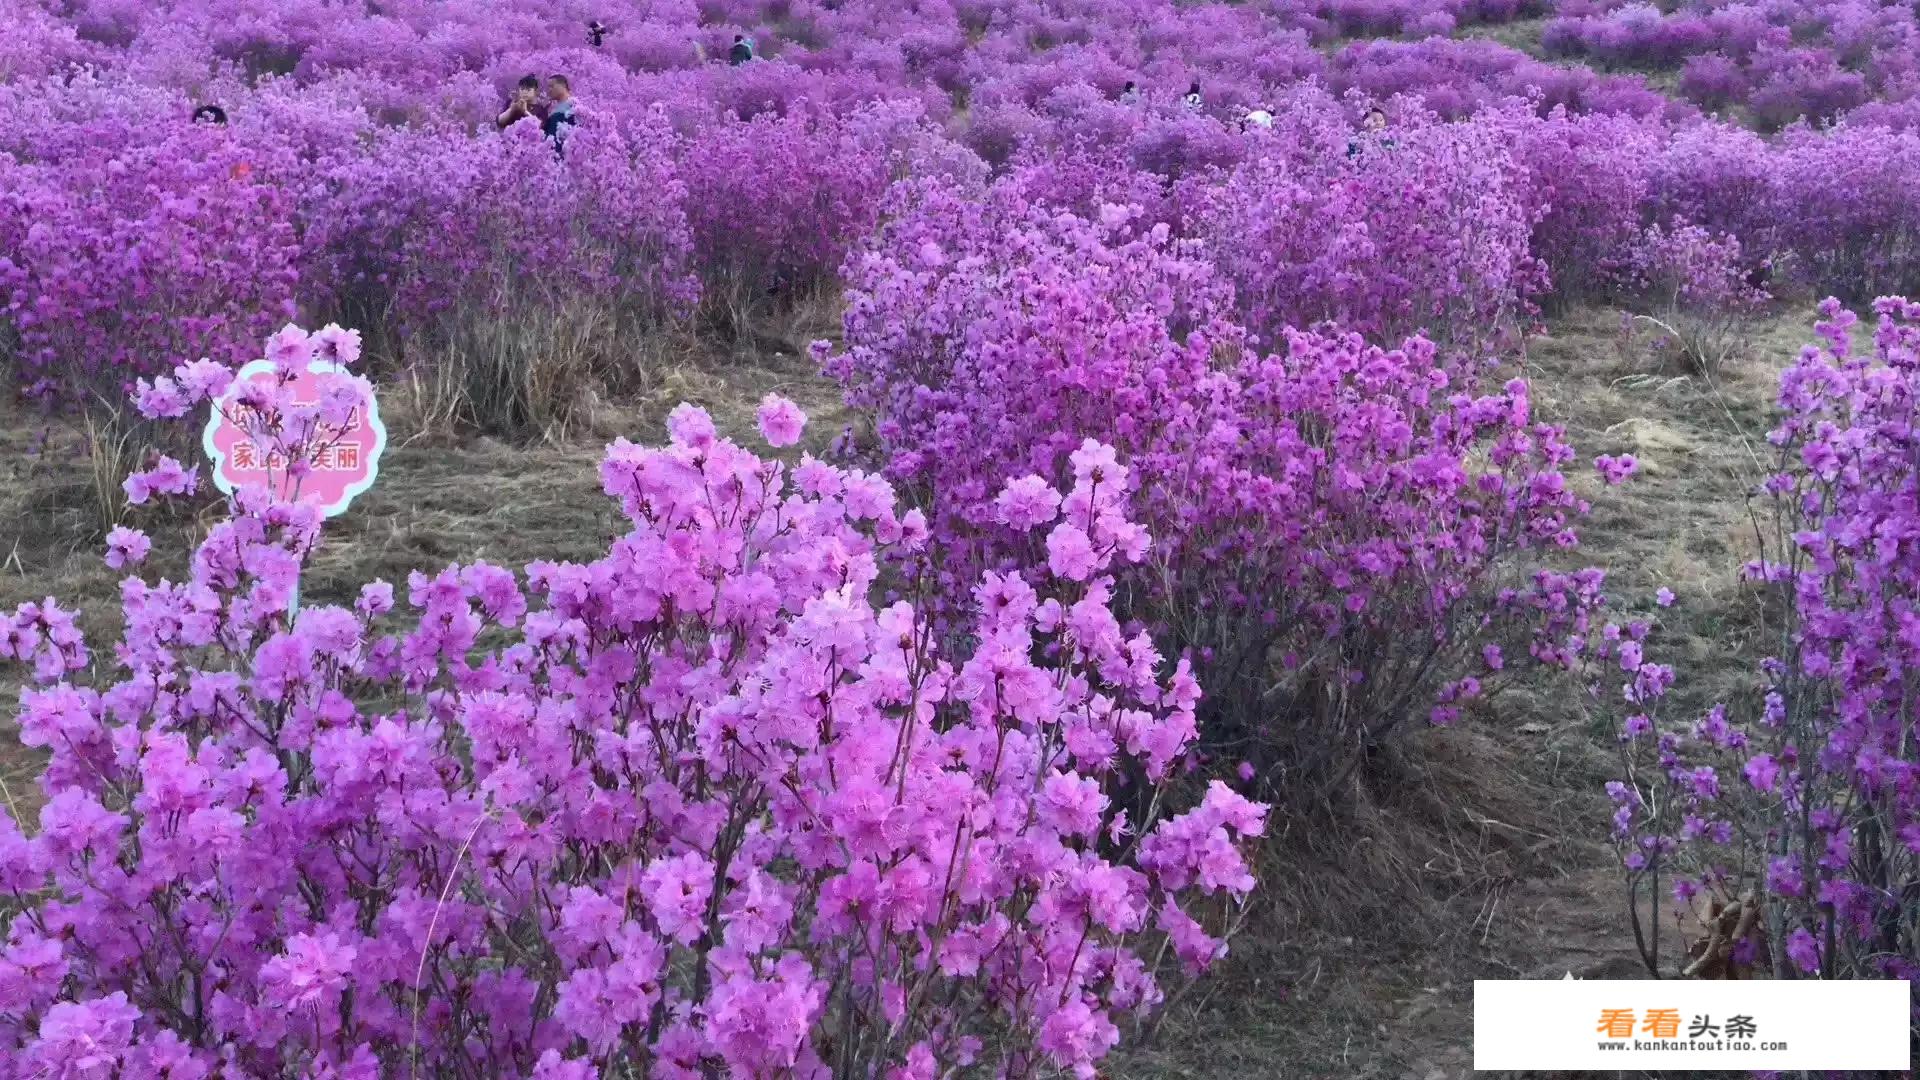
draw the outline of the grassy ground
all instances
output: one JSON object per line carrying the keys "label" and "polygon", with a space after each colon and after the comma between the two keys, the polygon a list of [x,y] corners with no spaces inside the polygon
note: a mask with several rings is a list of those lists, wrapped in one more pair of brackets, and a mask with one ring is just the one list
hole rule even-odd
{"label": "grassy ground", "polygon": [[1461,26],[1454,35],[1460,38],[1488,40],[1540,58],[1546,57],[1541,37],[1549,20],[1546,16],[1496,23]]}
{"label": "grassy ground", "polygon": [[[1471,1071],[1471,981],[1477,977],[1634,977],[1640,974],[1601,828],[1609,733],[1568,686],[1541,685],[1513,689],[1455,729],[1424,732],[1357,784],[1335,820],[1283,823],[1285,851],[1223,970],[1173,1005],[1151,1042],[1114,1063],[1113,1075],[1153,1080],[1178,1077],[1451,1078]],[[1526,367],[1545,417],[1568,426],[1583,457],[1632,451],[1644,464],[1642,477],[1617,490],[1588,483],[1595,507],[1579,562],[1606,566],[1623,609],[1660,620],[1657,640],[1680,670],[1682,699],[1692,706],[1749,692],[1758,618],[1734,574],[1752,547],[1745,495],[1763,470],[1770,383],[1808,333],[1799,315],[1765,327],[1749,357],[1715,380],[1681,377],[1664,368],[1643,342],[1623,340],[1617,313],[1573,312],[1532,343]],[[830,439],[845,418],[798,348],[770,349],[747,355],[685,357],[644,401],[601,408],[588,436],[561,446],[517,447],[483,440],[452,444],[413,437],[404,408],[388,413],[393,441],[378,483],[331,532],[304,585],[313,601],[348,601],[360,582],[479,558],[514,567],[534,558],[586,558],[602,550],[619,523],[596,478],[602,444],[616,435],[655,439],[667,408],[682,399],[709,406],[727,429],[746,432],[759,396],[777,388],[813,415],[812,439]],[[36,450],[41,424],[18,413],[0,419],[0,444],[12,480],[0,490],[0,606],[55,595],[82,608],[94,642],[111,640],[117,574],[100,563],[84,458],[71,432]],[[33,762],[0,718],[0,777],[22,810],[31,808]],[[1651,596],[1663,584],[1680,596],[1673,609],[1655,609]],[[156,532],[157,553],[184,548],[183,537]],[[178,554],[149,572],[181,575]]]}

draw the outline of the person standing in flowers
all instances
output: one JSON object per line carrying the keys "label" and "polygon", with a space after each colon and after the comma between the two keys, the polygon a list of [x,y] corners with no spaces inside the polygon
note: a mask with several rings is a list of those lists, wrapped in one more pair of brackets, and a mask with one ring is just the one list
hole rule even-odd
{"label": "person standing in flowers", "polygon": [[577,122],[576,100],[571,93],[570,82],[564,74],[550,75],[547,82],[547,94],[549,102],[542,124],[542,132],[555,143],[556,149],[562,149],[569,132]]}
{"label": "person standing in flowers", "polygon": [[1204,103],[1199,82],[1194,80],[1183,99],[1184,106],[1188,111],[1197,113],[1202,110]]}
{"label": "person standing in flowers", "polygon": [[496,119],[496,125],[499,130],[505,130],[520,120],[530,117],[544,125],[547,115],[547,108],[538,101],[539,81],[536,75],[528,74],[519,81],[506,108]]}
{"label": "person standing in flowers", "polygon": [[754,59],[754,48],[752,43],[743,35],[736,34],[729,53],[729,64],[737,67]]}
{"label": "person standing in flowers", "polygon": [[1141,96],[1135,81],[1129,80],[1125,85],[1119,97],[1121,103],[1129,106],[1139,104]]}
{"label": "person standing in flowers", "polygon": [[[209,103],[196,107],[191,115],[191,122],[197,127],[206,127],[225,131],[229,122],[228,115],[221,106]],[[234,180],[240,181],[249,179],[254,171],[252,165],[246,161],[238,161],[231,166],[230,175]]]}
{"label": "person standing in flowers", "polygon": [[1386,134],[1388,123],[1387,114],[1377,106],[1369,109],[1364,116],[1362,123],[1362,130],[1358,137],[1349,141],[1347,154],[1349,158],[1357,158],[1370,149],[1392,150],[1394,141]]}

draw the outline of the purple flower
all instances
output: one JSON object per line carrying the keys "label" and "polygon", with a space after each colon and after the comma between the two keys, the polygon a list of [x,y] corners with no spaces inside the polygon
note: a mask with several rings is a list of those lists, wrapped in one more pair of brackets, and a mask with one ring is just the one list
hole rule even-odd
{"label": "purple flower", "polygon": [[1618,485],[1623,483],[1639,469],[1637,460],[1631,453],[1616,457],[1605,455],[1595,458],[1594,467],[1600,471],[1609,485]]}
{"label": "purple flower", "polygon": [[1788,937],[1786,949],[1789,958],[1801,972],[1811,975],[1819,973],[1821,964],[1821,950],[1814,936],[1804,928],[1795,928]]}
{"label": "purple flower", "polygon": [[1040,477],[1032,475],[1008,480],[994,504],[999,521],[1016,530],[1024,532],[1053,521],[1058,515],[1061,495]]}
{"label": "purple flower", "polygon": [[151,541],[143,532],[125,527],[116,527],[108,534],[105,561],[110,568],[117,570],[136,565],[144,561],[151,550]]}
{"label": "purple flower", "polygon": [[1086,581],[1096,569],[1097,559],[1090,540],[1084,531],[1070,522],[1061,522],[1049,532],[1046,542],[1049,569],[1056,576],[1069,581]]}
{"label": "purple flower", "polygon": [[772,447],[783,447],[795,445],[800,439],[808,417],[789,399],[769,393],[758,406],[757,415],[760,432]]}

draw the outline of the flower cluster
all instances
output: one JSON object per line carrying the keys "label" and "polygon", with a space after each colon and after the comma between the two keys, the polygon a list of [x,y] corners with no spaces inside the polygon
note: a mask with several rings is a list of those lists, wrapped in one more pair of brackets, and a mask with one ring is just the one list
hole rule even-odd
{"label": "flower cluster", "polygon": [[1546,276],[1528,248],[1540,212],[1525,196],[1528,175],[1510,150],[1503,124],[1405,124],[1390,136],[1352,141],[1336,129],[1263,139],[1243,164],[1196,196],[1195,232],[1205,239],[1216,271],[1232,283],[1247,326],[1268,341],[1276,341],[1285,327],[1332,322],[1382,342],[1422,333],[1450,347],[1480,348],[1524,322],[1530,298],[1544,290]]}
{"label": "flower cluster", "polygon": [[368,153],[345,156],[314,170],[303,186],[303,300],[309,309],[326,311],[397,337],[435,333],[449,320],[514,306],[597,301],[653,320],[687,312],[698,297],[683,184],[672,165],[678,145],[661,117],[642,117],[619,131],[590,126],[568,141],[564,162],[530,125],[520,125],[497,138],[478,140],[461,133],[403,129],[374,134]]}
{"label": "flower cluster", "polygon": [[1604,75],[1585,68],[1565,66],[1542,61],[1516,49],[1485,40],[1433,37],[1418,41],[1375,40],[1354,42],[1335,56],[1327,74],[1329,85],[1340,91],[1358,91],[1380,101],[1398,95],[1417,96],[1423,104],[1445,118],[1462,118],[1517,98],[1531,100],[1543,114],[1560,107],[1584,113],[1629,115],[1649,119],[1685,117],[1692,110],[1652,89],[1644,78],[1636,75]]}
{"label": "flower cluster", "polygon": [[202,355],[234,363],[276,323],[293,315],[299,262],[290,193],[254,167],[246,152],[204,131],[176,128],[157,140],[115,148],[115,124],[101,122],[90,139],[55,157],[19,160],[0,153],[0,342],[21,390],[39,400],[103,395],[118,401],[132,378]]}
{"label": "flower cluster", "polygon": [[[931,542],[920,511],[899,512],[887,480],[808,458],[786,465],[721,438],[705,412],[682,405],[663,449],[615,442],[600,473],[631,527],[591,564],[534,563],[522,577],[482,562],[365,586],[349,604],[291,608],[292,585],[318,534],[312,510],[243,491],[178,582],[125,579],[123,638],[98,657],[55,603],[22,606],[7,622],[4,653],[34,669],[18,715],[24,740],[48,753],[37,824],[0,816],[0,1076],[432,1072],[569,1077],[637,1067],[659,1076],[881,1075],[929,1080],[967,1066],[1022,1073],[1049,1067],[1089,1076],[1126,1025],[1161,1003],[1171,966],[1198,973],[1226,949],[1204,922],[1228,915],[1254,884],[1240,849],[1264,830],[1266,810],[1216,782],[1185,808],[1169,788],[1195,738],[1199,687],[1112,613],[1117,573],[1147,556],[1147,536],[1126,517],[1127,468],[1092,440],[1075,450],[1070,486],[1018,485],[1048,509],[1050,560],[1031,574],[985,574],[972,592],[967,650],[948,652],[913,604],[875,601],[885,560]],[[759,415],[769,442],[791,443],[805,419],[790,402],[770,398]],[[191,367],[147,390],[167,407],[215,386]],[[275,340],[276,358],[348,343],[290,331]],[[268,393],[255,402],[275,432],[299,423]],[[116,536],[121,558],[147,545]]]}
{"label": "flower cluster", "polygon": [[[875,416],[869,451],[891,477],[928,502],[933,533],[947,542],[941,562],[926,569],[936,596],[977,571],[1017,564],[1032,531],[1055,514],[1043,481],[1013,482],[1028,474],[1064,480],[1079,436],[1111,443],[1132,464],[1133,502],[1156,541],[1152,563],[1128,577],[1129,614],[1193,657],[1209,692],[1209,733],[1265,747],[1263,783],[1295,785],[1294,770],[1308,775],[1394,725],[1453,673],[1480,668],[1488,621],[1527,608],[1495,587],[1521,548],[1575,544],[1572,520],[1585,510],[1559,469],[1572,455],[1558,430],[1534,421],[1524,381],[1480,392],[1470,366],[1447,365],[1421,337],[1391,351],[1369,346],[1357,335],[1286,330],[1267,354],[1232,319],[1232,295],[1191,244],[1172,240],[1164,224],[1144,225],[1136,207],[1108,204],[1096,222],[1037,205],[1015,185],[998,185],[983,202],[929,189],[895,211],[875,248],[852,264],[844,351],[819,350],[855,405]],[[1049,536],[1045,552],[1056,569],[1075,565],[1079,544]]]}

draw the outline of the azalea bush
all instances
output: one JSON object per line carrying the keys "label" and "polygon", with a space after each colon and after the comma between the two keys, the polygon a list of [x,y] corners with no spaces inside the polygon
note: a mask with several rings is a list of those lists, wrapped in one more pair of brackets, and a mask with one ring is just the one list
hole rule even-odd
{"label": "azalea bush", "polygon": [[[1719,704],[1695,721],[1664,708],[1677,673],[1647,652],[1648,627],[1609,628],[1597,652],[1625,675],[1628,713],[1619,732],[1625,773],[1611,786],[1616,837],[1633,892],[1643,951],[1656,970],[1725,973],[1757,968],[1778,978],[1915,978],[1920,935],[1909,898],[1920,883],[1920,802],[1910,728],[1914,707],[1911,671],[1920,658],[1914,598],[1920,591],[1920,556],[1916,556],[1914,417],[1920,394],[1920,304],[1893,297],[1879,302],[1870,354],[1856,351],[1854,316],[1832,301],[1823,306],[1818,342],[1780,377],[1779,423],[1769,437],[1779,456],[1766,482],[1765,551],[1745,571],[1766,604],[1774,653],[1762,663],[1759,697],[1750,708]],[[1691,920],[1664,940],[1693,946],[1684,956],[1659,948],[1665,922],[1685,911],[1705,918],[1705,934]]]}
{"label": "azalea bush", "polygon": [[[921,512],[900,510],[884,478],[819,462],[766,459],[719,436],[705,412],[682,405],[661,449],[615,442],[600,471],[629,528],[591,564],[533,563],[523,576],[483,562],[366,586],[346,603],[294,607],[294,584],[322,533],[312,508],[243,489],[178,580],[124,580],[122,638],[96,652],[56,601],[24,606],[6,622],[5,653],[32,671],[18,714],[24,740],[47,753],[38,822],[0,817],[0,1076],[335,1072],[582,1076],[637,1067],[656,1075],[946,1076],[961,1067],[1084,1074],[1179,981],[1225,951],[1220,931],[1254,884],[1240,848],[1265,828],[1265,809],[1216,782],[1191,798],[1176,784],[1195,736],[1199,686],[1112,613],[1116,576],[1148,552],[1124,505],[1131,474],[1107,446],[1084,442],[1051,500],[1079,558],[1037,576],[986,574],[974,584],[966,650],[946,651],[919,607],[877,599],[885,562],[935,541]],[[340,375],[314,407],[295,402],[284,379],[247,390],[248,431],[297,471],[366,385]],[[149,407],[166,413],[222,394],[228,378],[200,364],[148,387]],[[346,360],[352,338],[287,332],[275,339],[274,362],[289,373],[318,351]],[[791,402],[769,397],[758,416],[768,443],[792,446],[806,419]],[[108,559],[131,567],[151,545],[130,530],[114,538]]]}
{"label": "azalea bush", "polygon": [[1447,118],[1464,118],[1489,108],[1502,108],[1516,99],[1530,101],[1544,114],[1556,107],[1601,114],[1625,114],[1648,119],[1685,116],[1691,109],[1652,90],[1639,75],[1602,75],[1586,68],[1553,64],[1489,40],[1435,36],[1416,41],[1364,40],[1350,43],[1337,54],[1328,73],[1328,85],[1340,92],[1357,91],[1379,100],[1402,94],[1419,98],[1426,107]]}
{"label": "azalea bush", "polygon": [[307,178],[303,209],[306,306],[340,320],[378,328],[370,344],[380,373],[403,378],[413,410],[426,426],[514,437],[562,436],[584,413],[598,391],[644,383],[648,362],[690,317],[700,296],[684,187],[671,161],[679,143],[662,118],[647,115],[624,127],[589,126],[569,139],[564,160],[531,122],[520,124],[493,139],[479,140],[458,132],[398,130],[380,134],[374,153],[339,156]]}
{"label": "azalea bush", "polygon": [[698,298],[683,184],[671,166],[677,142],[662,120],[652,117],[620,130],[591,125],[570,138],[564,161],[533,124],[521,124],[487,141],[449,132],[399,130],[382,133],[371,153],[336,157],[306,180],[302,218],[308,306],[381,330],[397,347],[408,339],[445,335],[449,321],[482,317],[486,312],[587,301],[628,313],[644,325],[688,314]]}
{"label": "azalea bush", "polygon": [[1749,266],[1736,237],[1713,234],[1702,227],[1682,222],[1670,227],[1650,226],[1630,250],[1620,286],[1641,318],[1653,324],[1677,349],[1683,364],[1692,372],[1713,375],[1750,343],[1752,325],[1769,298],[1759,276],[1772,270],[1764,263]]}
{"label": "azalea bush", "polygon": [[182,129],[162,139],[117,142],[113,124],[94,130],[99,145],[80,145],[36,159],[0,155],[0,355],[25,395],[49,404],[119,402],[133,379],[202,355],[237,361],[276,324],[293,315],[300,268],[291,194],[256,167],[251,155],[209,131]]}
{"label": "azalea bush", "polygon": [[1527,249],[1538,216],[1524,195],[1529,178],[1494,125],[1405,124],[1389,137],[1349,138],[1345,132],[1320,132],[1299,141],[1265,139],[1244,164],[1200,195],[1196,227],[1222,277],[1232,282],[1248,327],[1274,341],[1284,327],[1332,321],[1384,342],[1421,332],[1448,345],[1477,349],[1526,321],[1530,299],[1544,290],[1545,272]]}
{"label": "azalea bush", "polygon": [[[1529,548],[1571,546],[1583,507],[1560,470],[1572,455],[1559,431],[1534,419],[1525,382],[1479,387],[1474,364],[1447,364],[1425,338],[1384,350],[1348,333],[1286,330],[1268,352],[1233,321],[1232,295],[1192,245],[1123,205],[1108,205],[1096,222],[1038,206],[1014,184],[978,202],[931,192],[896,209],[879,244],[852,265],[844,351],[818,350],[855,405],[876,418],[863,449],[927,508],[933,535],[951,541],[927,573],[937,596],[981,569],[1012,570],[1059,511],[1048,486],[1066,481],[1079,434],[1111,444],[1133,464],[1139,517],[1156,542],[1142,566],[1123,576],[1125,612],[1192,657],[1209,692],[1205,731],[1262,766],[1261,782],[1305,794],[1349,767],[1411,714],[1449,722],[1487,674],[1502,667],[1500,642],[1523,642],[1532,602],[1550,592],[1570,618],[1587,605],[1572,579],[1533,580],[1517,555]],[[1082,541],[1049,533],[1043,554],[1055,571],[1084,558]],[[1543,659],[1555,655],[1551,633],[1536,644]]]}
{"label": "azalea bush", "polygon": [[689,217],[708,316],[730,329],[744,326],[750,313],[789,306],[812,296],[827,283],[853,242],[868,229],[890,177],[888,146],[860,138],[853,125],[828,119],[762,114],[746,122],[715,125],[686,147],[684,167]]}

